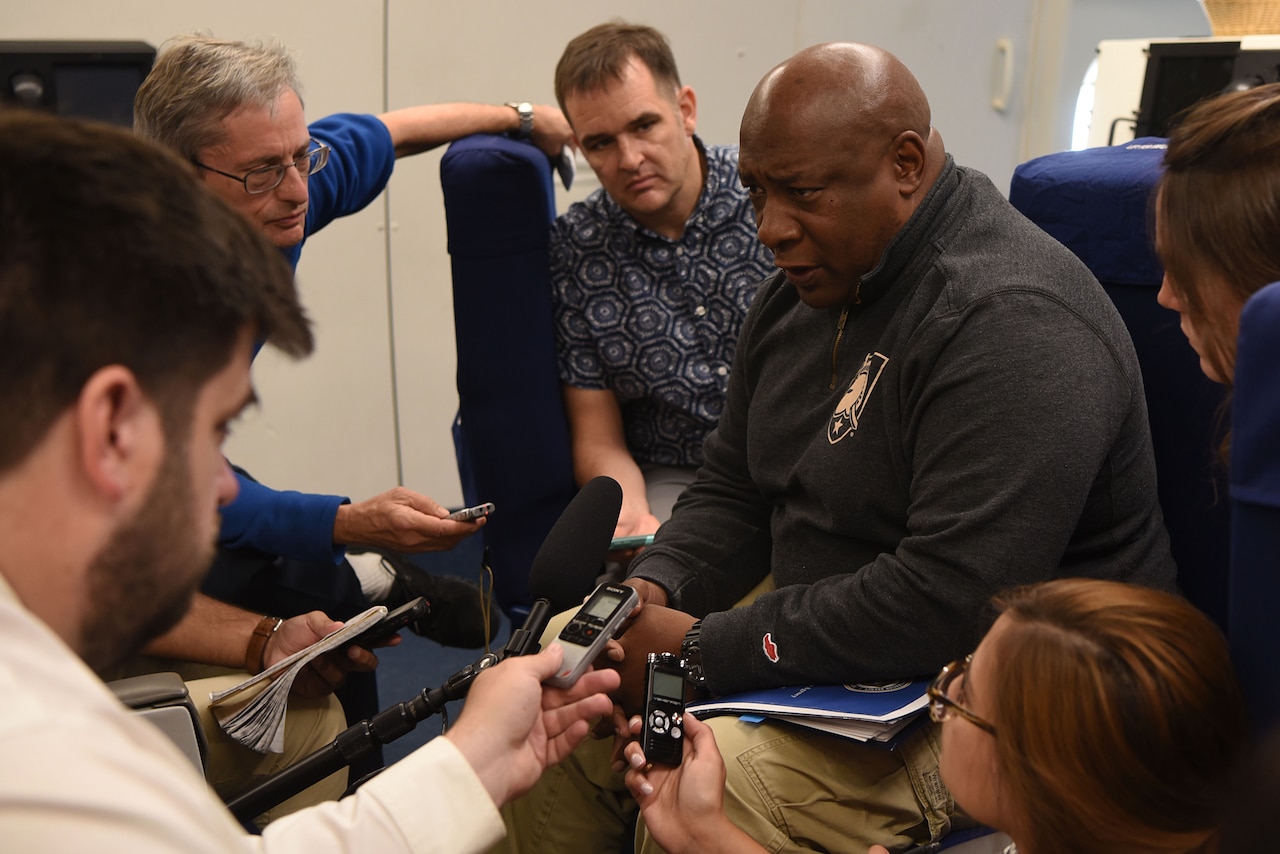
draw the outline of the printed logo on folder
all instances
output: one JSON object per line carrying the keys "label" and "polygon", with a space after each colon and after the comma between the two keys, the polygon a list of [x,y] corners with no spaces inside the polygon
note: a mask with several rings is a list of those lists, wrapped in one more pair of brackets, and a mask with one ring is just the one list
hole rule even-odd
{"label": "printed logo on folder", "polygon": [[861,683],[845,684],[844,687],[850,691],[870,693],[878,693],[895,692],[909,687],[911,683],[906,681],[896,681],[898,682],[875,683]]}

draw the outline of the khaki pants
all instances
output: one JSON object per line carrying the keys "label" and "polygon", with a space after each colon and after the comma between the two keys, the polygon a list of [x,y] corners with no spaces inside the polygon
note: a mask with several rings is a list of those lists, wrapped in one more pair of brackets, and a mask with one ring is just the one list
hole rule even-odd
{"label": "khaki pants", "polygon": [[[235,686],[249,677],[243,671],[226,675],[187,681],[189,692],[198,711],[207,742],[206,780],[221,799],[228,800],[327,745],[347,727],[344,711],[339,701],[332,694],[316,699],[289,698],[285,724],[284,751],[280,754],[256,752],[227,736],[220,728],[209,706],[209,694]],[[311,805],[340,798],[347,787],[347,769],[343,768],[258,816],[254,822],[261,828],[273,820]]]}
{"label": "khaki pants", "polygon": [[[248,673],[230,668],[136,655],[110,676],[116,678],[162,671],[176,671],[186,683],[192,701],[197,710],[207,743],[204,777],[218,796],[226,801],[325,746],[347,727],[343,707],[334,695],[313,699],[290,698],[286,714],[284,753],[259,753],[233,740],[222,731],[209,707],[209,695],[236,685],[248,678]],[[345,767],[262,814],[254,822],[260,827],[277,818],[311,805],[341,797],[347,787],[347,771]]]}
{"label": "khaki pants", "polygon": [[[779,722],[749,724],[731,716],[707,718],[727,768],[725,808],[729,818],[771,852],[865,852],[869,844],[903,847],[943,835],[950,827],[954,804],[938,773],[938,725],[927,721],[892,750]],[[561,764],[548,770],[528,794],[506,805],[502,811],[509,835],[490,851],[529,854],[567,854],[627,851],[633,832],[637,854],[652,854],[661,850],[637,823],[638,807],[623,784],[623,776],[610,768],[611,739],[589,740]],[[555,637],[571,614],[554,617],[543,637],[544,644]],[[773,587],[769,578],[739,605]]]}
{"label": "khaki pants", "polygon": [[[865,852],[870,844],[902,847],[941,836],[949,829],[953,804],[939,777],[937,728],[931,722],[892,750],[781,723],[748,724],[727,716],[708,719],[726,763],[725,811],[732,821],[772,852]],[[638,810],[622,783],[622,776],[609,769],[611,740],[588,741],[563,763],[549,770],[530,793],[502,808],[509,836],[491,851],[556,854],[626,851]],[[642,820],[635,831],[635,850],[641,854],[662,851],[646,834]]]}

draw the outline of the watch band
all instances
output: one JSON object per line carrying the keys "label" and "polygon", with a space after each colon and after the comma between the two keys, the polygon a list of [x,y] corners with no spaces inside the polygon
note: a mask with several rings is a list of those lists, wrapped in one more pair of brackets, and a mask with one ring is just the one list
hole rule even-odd
{"label": "watch band", "polygon": [[681,658],[685,663],[687,681],[696,688],[706,690],[706,680],[700,648],[700,633],[703,620],[699,619],[690,627],[681,643]]}
{"label": "watch band", "polygon": [[519,118],[519,129],[515,133],[516,138],[521,139],[530,139],[533,130],[534,114],[532,104],[526,101],[518,102],[506,102],[505,105],[515,110]]}
{"label": "watch band", "polygon": [[277,631],[283,623],[282,619],[270,616],[264,616],[255,628],[248,643],[245,656],[245,669],[251,675],[255,675],[265,670],[265,650],[270,637]]}

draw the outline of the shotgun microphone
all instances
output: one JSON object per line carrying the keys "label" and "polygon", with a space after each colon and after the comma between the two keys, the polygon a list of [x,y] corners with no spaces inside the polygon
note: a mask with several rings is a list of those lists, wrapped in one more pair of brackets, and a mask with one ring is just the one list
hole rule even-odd
{"label": "shotgun microphone", "polygon": [[622,504],[622,489],[616,481],[604,475],[591,480],[575,495],[549,532],[531,564],[529,585],[532,597],[548,599],[552,613],[559,613],[579,606],[585,597],[594,590],[616,527]]}

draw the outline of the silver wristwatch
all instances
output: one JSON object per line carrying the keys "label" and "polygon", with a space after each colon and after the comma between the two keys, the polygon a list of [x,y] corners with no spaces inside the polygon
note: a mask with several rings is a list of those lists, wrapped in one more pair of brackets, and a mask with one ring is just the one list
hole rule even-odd
{"label": "silver wristwatch", "polygon": [[531,137],[533,126],[534,117],[533,112],[533,105],[527,101],[521,102],[516,102],[506,102],[505,106],[512,108],[517,112],[519,119],[519,129],[515,133],[516,138],[521,139],[527,139]]}

